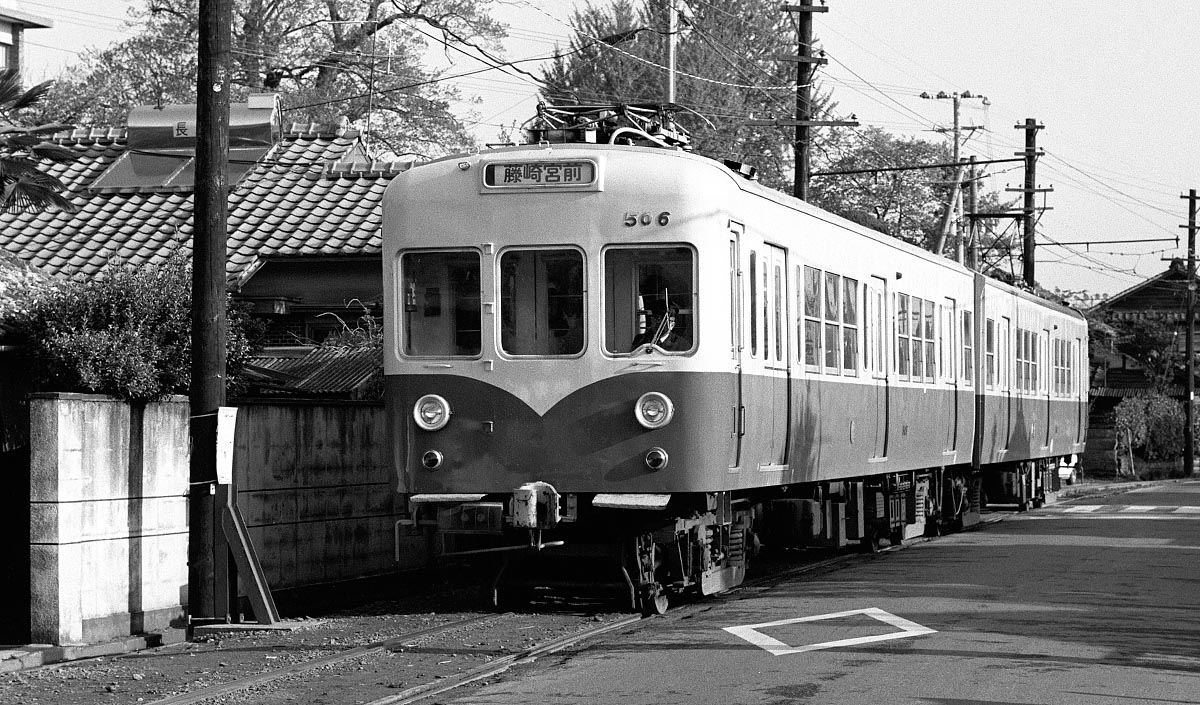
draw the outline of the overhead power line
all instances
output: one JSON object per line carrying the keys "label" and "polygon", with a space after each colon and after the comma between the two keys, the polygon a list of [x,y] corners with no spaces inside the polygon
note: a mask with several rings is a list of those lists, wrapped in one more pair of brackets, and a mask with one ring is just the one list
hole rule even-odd
{"label": "overhead power line", "polygon": [[[847,175],[929,169],[944,168],[953,168],[962,166],[967,162],[954,162],[923,165],[888,167],[835,171],[814,172],[809,175],[813,177],[820,176]],[[975,160],[975,165],[1014,162],[1024,162],[1025,158],[1008,158],[1006,159],[982,160]]]}

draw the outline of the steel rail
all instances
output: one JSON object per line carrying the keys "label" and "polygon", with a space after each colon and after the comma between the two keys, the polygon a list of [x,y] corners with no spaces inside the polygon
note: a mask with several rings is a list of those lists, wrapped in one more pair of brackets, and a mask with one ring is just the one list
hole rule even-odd
{"label": "steel rail", "polygon": [[[565,636],[515,654],[503,657],[450,678],[414,686],[400,693],[371,701],[365,705],[411,705],[504,672],[514,666],[560,650],[577,643],[617,629],[652,619],[638,616],[630,616],[617,621]],[[852,560],[859,554],[843,554],[837,556],[745,581],[740,585],[719,596],[734,596],[742,590],[764,587],[771,587],[771,583],[777,582]]]}
{"label": "steel rail", "polygon": [[368,702],[366,705],[407,705],[418,702],[503,672],[515,665],[533,660],[541,656],[556,652],[581,641],[598,636],[607,632],[637,623],[645,619],[640,616],[629,616],[616,621],[578,632],[566,635],[523,651],[500,658],[452,677],[415,686],[400,693]]}

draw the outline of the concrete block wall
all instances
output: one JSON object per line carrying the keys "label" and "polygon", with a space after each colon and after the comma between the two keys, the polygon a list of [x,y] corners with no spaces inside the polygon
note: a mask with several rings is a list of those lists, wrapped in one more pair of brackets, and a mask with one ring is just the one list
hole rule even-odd
{"label": "concrete block wall", "polygon": [[[31,635],[34,642],[63,646],[108,641],[185,624],[187,598],[189,405],[183,396],[161,403],[134,406],[105,396],[74,394],[47,394],[31,397],[30,551]],[[394,526],[404,508],[397,494],[382,403],[275,401],[239,404],[233,459],[239,506],[271,589],[306,588],[383,575],[429,563],[426,539],[402,533],[399,564],[395,559]]]}
{"label": "concrete block wall", "polygon": [[40,394],[30,398],[30,493],[31,637],[34,642],[61,645],[98,642],[181,625],[185,614],[187,574],[188,403],[183,397],[137,406],[102,396],[78,394]]}

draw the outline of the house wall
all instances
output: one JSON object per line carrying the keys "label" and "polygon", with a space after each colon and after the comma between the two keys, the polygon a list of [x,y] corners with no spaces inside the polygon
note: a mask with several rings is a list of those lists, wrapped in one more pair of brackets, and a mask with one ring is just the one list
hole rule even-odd
{"label": "house wall", "polygon": [[[37,395],[31,399],[30,544],[31,637],[34,642],[60,645],[98,642],[182,625],[186,611],[188,535],[188,404],[184,398],[137,406],[94,394]],[[399,565],[395,560],[394,527],[403,507],[396,493],[381,403],[275,402],[239,404],[233,461],[240,507],[271,590],[304,588],[381,575],[426,564],[429,556],[423,537],[402,538]]]}

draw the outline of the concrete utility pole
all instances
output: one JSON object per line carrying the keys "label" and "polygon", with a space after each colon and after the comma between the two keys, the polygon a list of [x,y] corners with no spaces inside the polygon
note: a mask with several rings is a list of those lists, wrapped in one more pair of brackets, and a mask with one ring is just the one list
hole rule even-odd
{"label": "concrete utility pole", "polygon": [[190,397],[191,421],[190,501],[188,611],[192,622],[224,619],[216,603],[216,563],[228,560],[224,542],[218,540],[221,508],[216,503],[217,467],[216,453],[218,409],[225,404],[226,360],[226,278],[228,125],[229,121],[229,72],[231,45],[232,0],[199,0],[199,39],[197,89],[197,130],[195,171],[192,302],[192,351]]}
{"label": "concrete utility pole", "polygon": [[1191,189],[1188,195],[1180,197],[1188,199],[1188,249],[1186,295],[1186,338],[1185,345],[1187,382],[1186,387],[1185,422],[1184,477],[1194,474],[1194,440],[1195,362],[1194,340],[1195,334],[1195,298],[1197,286],[1196,276],[1195,244],[1197,228],[1197,189]]}
{"label": "concrete utility pole", "polygon": [[[950,94],[940,91],[934,96],[925,91],[918,96],[924,99],[952,99],[953,121],[951,129],[939,128],[937,132],[951,132],[952,162],[957,165],[951,185],[952,191],[944,213],[938,237],[933,251],[938,254],[942,254],[952,228],[955,232],[958,254],[957,261],[962,263],[961,228],[955,221],[954,214],[962,211],[962,188],[965,166],[961,157],[962,134],[961,119],[961,100],[979,98],[984,106],[990,105],[988,98],[982,95],[976,95],[969,91],[955,92]],[[974,131],[978,126],[970,126],[966,129]]]}

